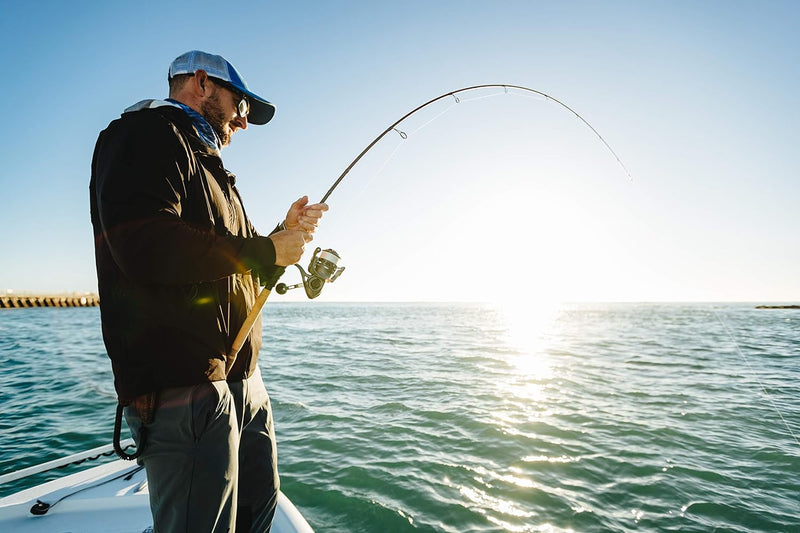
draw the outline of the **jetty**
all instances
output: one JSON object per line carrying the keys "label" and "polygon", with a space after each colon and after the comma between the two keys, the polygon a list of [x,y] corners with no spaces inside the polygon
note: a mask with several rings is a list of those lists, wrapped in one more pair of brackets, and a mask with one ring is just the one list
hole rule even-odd
{"label": "jetty", "polygon": [[0,295],[0,309],[7,308],[57,307],[94,307],[99,305],[99,295],[90,293],[78,293],[74,294],[37,295],[33,294],[10,294]]}
{"label": "jetty", "polygon": [[800,305],[761,305],[754,307],[757,309],[800,309]]}

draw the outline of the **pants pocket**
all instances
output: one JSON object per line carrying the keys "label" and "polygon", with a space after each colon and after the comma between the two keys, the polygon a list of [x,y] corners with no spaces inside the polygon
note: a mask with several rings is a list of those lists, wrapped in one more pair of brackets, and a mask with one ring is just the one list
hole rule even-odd
{"label": "pants pocket", "polygon": [[205,383],[197,386],[193,392],[192,403],[193,433],[195,440],[201,439],[211,426],[218,423],[230,424],[229,418],[233,415],[233,400],[227,382],[223,380]]}

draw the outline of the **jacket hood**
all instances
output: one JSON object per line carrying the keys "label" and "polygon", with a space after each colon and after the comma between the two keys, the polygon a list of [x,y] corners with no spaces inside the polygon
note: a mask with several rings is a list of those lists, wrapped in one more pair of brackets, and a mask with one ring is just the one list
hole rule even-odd
{"label": "jacket hood", "polygon": [[151,109],[168,106],[171,107],[180,108],[177,104],[165,100],[153,99],[147,99],[138,102],[126,108],[123,112],[123,114],[128,113],[139,111],[145,109]]}

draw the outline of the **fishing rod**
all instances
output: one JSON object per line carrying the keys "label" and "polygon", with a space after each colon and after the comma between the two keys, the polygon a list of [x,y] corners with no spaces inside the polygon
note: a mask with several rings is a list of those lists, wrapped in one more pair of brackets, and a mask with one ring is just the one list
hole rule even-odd
{"label": "fishing rod", "polygon": [[[268,283],[260,293],[237,336],[227,357],[226,369],[230,371],[239,351],[242,347],[274,286],[275,290],[281,295],[294,288],[304,287],[307,295],[311,300],[320,294],[325,283],[334,281],[344,271],[344,267],[338,267],[339,254],[332,249],[321,250],[317,247],[311,260],[308,274],[298,265],[294,265],[300,270],[302,283],[292,285]],[[398,125],[408,118],[432,104],[443,99],[451,97],[459,104],[458,94],[481,89],[501,88],[508,94],[510,89],[536,94],[559,105],[573,114],[594,133],[611,153],[627,175],[628,179],[632,180],[631,174],[611,146],[591,124],[573,109],[561,101],[543,92],[524,86],[508,84],[481,84],[462,88],[442,94],[416,107],[391,124],[365,147],[338,177],[319,202],[324,203],[357,163],[381,140],[392,131],[396,131],[405,140],[408,134],[397,129]]]}
{"label": "fishing rod", "polygon": [[602,142],[615,158],[630,180],[632,176],[617,154],[608,143],[592,125],[573,109],[559,100],[543,92],[523,86],[507,84],[482,84],[463,88],[448,92],[430,100],[412,110],[390,125],[369,144],[347,167],[337,179],[323,197],[320,202],[324,203],[344,178],[369,150],[391,131],[397,131],[403,139],[407,138],[407,134],[395,129],[399,124],[422,109],[440,100],[450,97],[455,98],[456,103],[461,103],[456,95],[461,93],[480,89],[493,88],[503,88],[507,94],[509,89],[515,89],[539,95],[546,99],[554,102],[572,113],[586,125]]}

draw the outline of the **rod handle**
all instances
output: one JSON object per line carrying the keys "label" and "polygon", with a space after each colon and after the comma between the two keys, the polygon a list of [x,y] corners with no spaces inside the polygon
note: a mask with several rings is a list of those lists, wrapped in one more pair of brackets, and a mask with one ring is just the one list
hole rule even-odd
{"label": "rod handle", "polygon": [[259,315],[271,292],[271,289],[263,288],[259,294],[250,312],[244,322],[232,345],[231,349],[226,358],[226,375],[230,372],[236,360],[238,354],[251,331]]}

